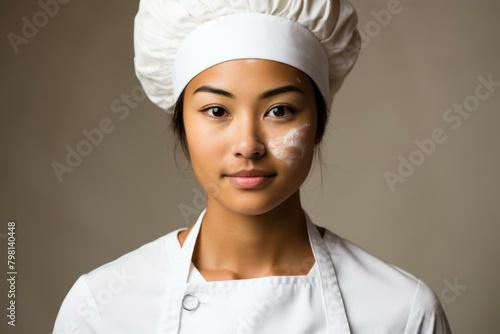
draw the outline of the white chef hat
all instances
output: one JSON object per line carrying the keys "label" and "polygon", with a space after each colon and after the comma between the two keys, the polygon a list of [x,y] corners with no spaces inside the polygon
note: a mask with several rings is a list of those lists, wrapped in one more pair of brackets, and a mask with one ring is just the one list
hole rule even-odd
{"label": "white chef hat", "polygon": [[251,58],[272,60],[290,65],[304,72],[315,82],[328,106],[355,62],[359,51],[360,39],[356,26],[357,22],[357,15],[349,0],[141,0],[135,20],[134,40],[135,48],[135,67],[137,76],[150,100],[161,108],[170,111],[186,86],[196,75],[212,66],[230,60]]}

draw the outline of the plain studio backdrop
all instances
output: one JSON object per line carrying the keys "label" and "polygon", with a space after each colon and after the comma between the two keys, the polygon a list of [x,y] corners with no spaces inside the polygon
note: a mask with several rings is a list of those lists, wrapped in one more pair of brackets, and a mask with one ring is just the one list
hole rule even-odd
{"label": "plain studio backdrop", "polygon": [[[358,62],[334,101],[329,127],[323,143],[323,171],[316,167],[302,190],[303,204],[315,222],[356,243],[381,258],[416,275],[430,285],[444,305],[454,333],[500,333],[499,245],[500,229],[500,129],[500,1],[354,0],[364,41]],[[175,168],[167,116],[145,98],[133,71],[133,21],[139,1],[104,0],[84,1],[55,0],[27,1],[4,0],[0,3],[1,51],[0,193],[1,303],[1,333],[50,333],[62,299],[79,276],[174,229],[192,224],[204,204],[202,192],[189,170]],[[16,327],[7,325],[7,222],[16,220]],[[103,303],[112,302],[112,295],[102,294]]]}

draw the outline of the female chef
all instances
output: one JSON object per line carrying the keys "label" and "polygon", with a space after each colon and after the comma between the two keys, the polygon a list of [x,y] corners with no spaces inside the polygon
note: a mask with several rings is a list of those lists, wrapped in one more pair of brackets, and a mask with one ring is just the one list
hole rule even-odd
{"label": "female chef", "polygon": [[136,72],[149,98],[160,107],[173,112],[172,126],[199,182],[207,194],[206,209],[193,227],[175,231],[79,278],[64,301],[56,321],[54,333],[367,333],[450,333],[446,318],[434,293],[417,278],[378,259],[329,231],[314,225],[302,208],[299,189],[307,176],[326,127],[332,98],[355,62],[359,48],[356,14],[348,0],[142,0],[135,22],[135,60]]}

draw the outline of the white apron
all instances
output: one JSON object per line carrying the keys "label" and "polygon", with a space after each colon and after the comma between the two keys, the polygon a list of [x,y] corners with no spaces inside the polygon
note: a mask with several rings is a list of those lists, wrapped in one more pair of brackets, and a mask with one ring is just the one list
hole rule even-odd
{"label": "white apron", "polygon": [[159,333],[177,334],[192,333],[234,334],[265,333],[325,333],[348,334],[350,330],[333,263],[325,244],[319,232],[306,214],[307,228],[315,262],[309,274],[305,276],[278,276],[249,279],[206,282],[192,265],[191,258],[204,215],[204,211],[193,227],[176,257],[175,273],[168,289],[167,317]]}

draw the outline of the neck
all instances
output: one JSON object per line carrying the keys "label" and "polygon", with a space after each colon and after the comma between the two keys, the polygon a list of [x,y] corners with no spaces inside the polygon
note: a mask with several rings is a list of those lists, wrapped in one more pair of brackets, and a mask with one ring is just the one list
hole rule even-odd
{"label": "neck", "polygon": [[310,246],[305,218],[300,203],[299,191],[276,208],[260,215],[246,215],[229,210],[218,202],[209,197],[207,201],[207,210],[204,217],[193,258],[193,263],[207,280],[250,278],[256,277],[282,275],[303,275],[307,273],[314,262]]}

